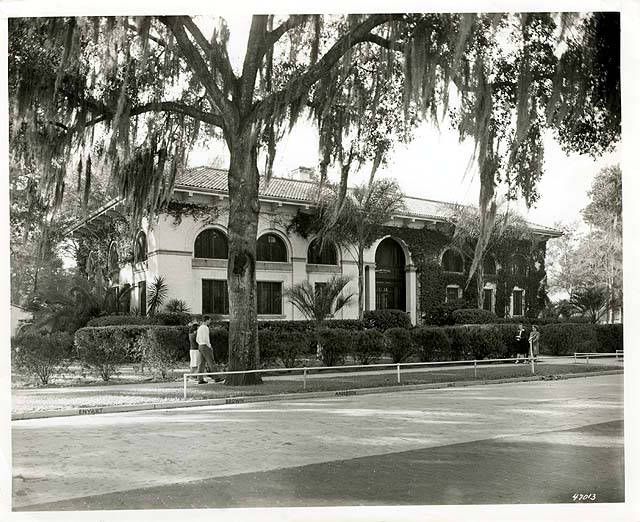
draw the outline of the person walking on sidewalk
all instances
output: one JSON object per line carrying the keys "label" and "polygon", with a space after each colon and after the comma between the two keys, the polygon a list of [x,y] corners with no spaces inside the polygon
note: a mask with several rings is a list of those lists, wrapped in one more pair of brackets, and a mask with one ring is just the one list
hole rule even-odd
{"label": "person walking on sidewalk", "polygon": [[[211,316],[204,316],[202,324],[198,327],[196,335],[196,341],[201,357],[198,369],[198,373],[206,373],[206,367],[208,366],[210,372],[215,372],[215,365],[213,351],[210,341],[210,337],[209,326],[211,322]],[[203,384],[207,382],[202,375],[198,380],[198,384]]]}

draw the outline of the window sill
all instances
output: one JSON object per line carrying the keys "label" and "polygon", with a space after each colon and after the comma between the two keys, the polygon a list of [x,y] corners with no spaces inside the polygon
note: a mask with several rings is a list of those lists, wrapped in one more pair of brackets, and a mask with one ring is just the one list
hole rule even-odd
{"label": "window sill", "polygon": [[284,314],[258,314],[258,319],[266,320],[279,319],[286,319],[286,315]]}

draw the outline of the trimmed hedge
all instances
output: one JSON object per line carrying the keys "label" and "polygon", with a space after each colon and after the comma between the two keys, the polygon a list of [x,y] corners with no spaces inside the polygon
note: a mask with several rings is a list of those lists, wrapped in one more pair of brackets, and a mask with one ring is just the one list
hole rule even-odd
{"label": "trimmed hedge", "polygon": [[576,352],[612,353],[623,348],[623,324],[586,324],[564,323],[560,324],[546,325],[541,327],[540,350],[542,354],[555,355],[572,355]]}
{"label": "trimmed hedge", "polygon": [[65,332],[41,333],[28,331],[11,339],[12,361],[16,367],[25,371],[38,378],[43,385],[47,385],[52,377],[66,368],[71,358],[73,345],[73,337]]}
{"label": "trimmed hedge", "polygon": [[87,327],[121,326],[142,325],[146,325],[150,324],[149,318],[145,316],[125,315],[107,315],[94,318],[87,322]]}
{"label": "trimmed hedge", "polygon": [[387,309],[389,310],[375,310],[365,311],[363,315],[364,328],[377,329],[375,330],[385,331],[391,328],[411,328],[411,322],[409,314],[407,312],[399,310]]}
{"label": "trimmed hedge", "polygon": [[454,324],[459,325],[482,324],[495,324],[498,319],[497,315],[494,313],[486,310],[475,308],[467,308],[465,309],[460,309],[454,310],[451,314]]}
{"label": "trimmed hedge", "polygon": [[450,343],[449,338],[442,328],[434,327],[420,327],[412,330],[412,336],[415,349],[420,361],[425,362],[450,360]]}
{"label": "trimmed hedge", "polygon": [[151,368],[154,372],[159,373],[162,378],[166,378],[171,371],[177,367],[179,362],[185,360],[189,350],[189,344],[188,335],[186,329],[180,327],[164,326],[154,326],[146,329],[144,334],[140,336],[137,342],[139,348],[142,353],[142,358],[146,365]]}
{"label": "trimmed hedge", "polygon": [[264,330],[259,332],[258,338],[260,349],[260,360],[263,367],[274,365],[278,363],[285,367],[295,367],[296,361],[304,355],[308,354],[315,350],[310,349],[310,344],[314,338],[305,332],[289,332],[279,333],[269,330]]}
{"label": "trimmed hedge", "polygon": [[325,328],[318,329],[317,334],[317,338],[321,348],[321,356],[324,366],[334,366],[343,364],[346,356],[351,350],[353,339],[353,334],[351,330],[336,328]]}
{"label": "trimmed hedge", "polygon": [[[370,364],[387,352],[394,362],[403,362],[415,356],[422,361],[464,360],[515,357],[517,352],[516,339],[517,325],[512,323],[438,327],[390,328],[384,334],[377,329],[350,329],[324,326],[316,331],[314,322],[308,321],[295,321],[279,322],[273,321],[259,329],[258,339],[263,367],[281,364],[286,367],[293,367],[298,359],[315,354],[316,342],[322,347],[321,356],[324,366],[343,365],[346,356],[350,354],[361,364]],[[189,348],[187,326],[125,325],[121,326],[86,327],[76,331],[75,338],[77,355],[81,362],[107,381],[116,371],[119,364],[144,363],[166,375],[178,362],[187,360]],[[562,323],[540,325],[540,353],[547,355],[571,355],[575,352],[614,352],[623,348],[623,329],[622,324]],[[228,357],[228,332],[224,324],[210,329],[211,340],[217,362],[226,362]]]}
{"label": "trimmed hedge", "polygon": [[352,352],[353,358],[359,364],[365,365],[375,363],[383,354],[385,347],[384,337],[382,333],[375,329],[370,329],[359,332],[353,332]]}
{"label": "trimmed hedge", "polygon": [[112,376],[118,373],[118,368],[121,364],[142,362],[142,353],[140,349],[139,339],[146,334],[146,327],[142,326],[107,326],[105,327],[89,327],[78,330],[75,335],[75,344],[78,357],[82,364],[100,377],[105,381],[109,381]]}
{"label": "trimmed hedge", "polygon": [[191,315],[187,313],[159,312],[151,316],[123,315],[108,315],[94,318],[87,322],[87,326],[92,327],[130,325],[155,325],[174,326],[187,325],[191,319]]}
{"label": "trimmed hedge", "polygon": [[394,363],[399,363],[404,362],[412,356],[415,351],[414,342],[411,330],[404,328],[389,328],[384,334],[386,342],[387,350]]}

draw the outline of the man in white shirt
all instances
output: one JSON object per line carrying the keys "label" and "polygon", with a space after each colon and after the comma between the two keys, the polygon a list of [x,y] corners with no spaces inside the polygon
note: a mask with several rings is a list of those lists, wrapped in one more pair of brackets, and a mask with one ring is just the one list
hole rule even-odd
{"label": "man in white shirt", "polygon": [[[208,366],[210,372],[216,372],[213,350],[210,341],[210,337],[209,326],[211,322],[211,316],[204,316],[202,324],[199,327],[196,334],[196,342],[201,355],[200,359],[200,363],[198,367],[198,373],[206,373],[206,366]],[[199,376],[198,384],[204,384],[207,382],[203,376]]]}

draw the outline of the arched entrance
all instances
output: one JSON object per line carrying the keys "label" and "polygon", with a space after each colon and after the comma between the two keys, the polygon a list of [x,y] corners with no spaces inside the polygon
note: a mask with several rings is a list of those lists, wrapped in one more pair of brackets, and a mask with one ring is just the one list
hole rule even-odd
{"label": "arched entrance", "polygon": [[386,238],[377,247],[375,256],[376,270],[376,309],[396,309],[406,311],[406,295],[405,256],[401,247],[396,241],[391,238]]}

